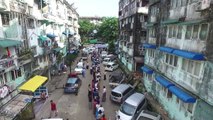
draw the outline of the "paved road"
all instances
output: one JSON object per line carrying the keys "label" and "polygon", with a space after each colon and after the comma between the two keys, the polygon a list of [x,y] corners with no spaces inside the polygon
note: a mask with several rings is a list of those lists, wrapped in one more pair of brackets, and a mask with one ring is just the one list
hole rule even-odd
{"label": "paved road", "polygon": [[[80,76],[82,80],[82,85],[80,89],[79,93],[76,97],[74,94],[64,94],[63,91],[62,87],[65,83],[67,78],[67,74],[64,74],[60,76],[56,76],[49,84],[49,89],[51,93],[51,94],[48,99],[36,115],[36,120],[40,120],[42,118],[48,118],[49,116],[50,106],[50,102],[48,101],[52,100],[56,102],[58,111],[59,111],[59,117],[66,119],[69,118],[69,120],[95,120],[92,110],[93,109],[89,109],[87,93],[88,93],[87,89],[88,84],[91,83],[92,77],[92,75],[90,75],[89,70],[87,70],[85,79]],[[119,109],[119,105],[112,103],[109,99],[109,95],[111,90],[109,87],[108,75],[107,74],[107,79],[106,81],[102,80],[101,83],[101,92],[99,93],[102,93],[102,86],[105,85],[107,89],[107,101],[101,105],[105,108],[105,112],[106,116],[109,120],[114,120],[115,116],[115,111]],[[104,69],[102,65],[101,70],[103,74]],[[89,59],[89,61],[91,65],[91,61]],[[73,69],[76,64],[76,62],[73,67]]]}

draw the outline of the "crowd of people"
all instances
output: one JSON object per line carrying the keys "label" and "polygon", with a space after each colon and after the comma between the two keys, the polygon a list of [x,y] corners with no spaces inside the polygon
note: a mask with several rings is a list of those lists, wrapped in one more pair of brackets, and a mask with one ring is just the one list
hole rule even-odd
{"label": "crowd of people", "polygon": [[[91,84],[88,85],[88,91],[89,107],[91,109],[93,109],[93,113],[95,116],[96,120],[106,120],[106,118],[104,112],[104,108],[101,103],[105,102],[106,100],[106,88],[107,87],[103,86],[102,91],[102,96],[100,96],[100,85],[102,77],[102,75],[100,69],[100,57],[98,53],[97,52],[93,52],[91,55],[92,66],[91,64],[90,69],[90,73],[93,77]],[[103,80],[106,80],[106,73],[104,72],[103,76]],[[89,68],[89,66],[86,67]]]}

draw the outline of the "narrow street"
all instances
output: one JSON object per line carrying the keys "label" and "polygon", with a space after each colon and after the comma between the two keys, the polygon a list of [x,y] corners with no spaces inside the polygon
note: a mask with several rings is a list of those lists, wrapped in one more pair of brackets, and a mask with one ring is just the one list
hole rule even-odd
{"label": "narrow street", "polygon": [[[59,111],[58,117],[65,119],[74,120],[94,120],[95,118],[92,109],[89,109],[88,98],[87,96],[88,92],[88,84],[90,84],[92,79],[92,75],[90,75],[89,70],[87,70],[86,75],[85,79],[84,77],[83,79],[81,75],[79,75],[82,80],[82,85],[79,92],[77,96],[74,94],[64,94],[63,91],[63,86],[65,83],[67,79],[67,73],[60,76],[57,76],[53,78],[52,79],[47,85],[50,93],[49,97],[46,101],[42,107],[40,107],[40,110],[35,110],[37,111],[35,120],[39,120],[42,118],[47,118],[49,117],[50,109],[50,100],[53,100],[57,105],[58,113]],[[102,92],[103,85],[105,85],[107,89],[107,100],[104,104],[103,102],[102,104],[105,110],[105,114],[106,116],[109,120],[113,120],[115,116],[115,111],[119,109],[119,105],[116,104],[111,102],[109,98],[110,93],[111,89],[109,87],[109,83],[108,79],[109,73],[108,73],[106,81],[102,80],[101,81],[100,89],[101,87],[100,96]],[[76,59],[76,60],[72,67],[72,71],[73,70],[77,63],[77,62],[80,58],[80,57]],[[104,69],[102,65],[101,66],[101,71],[103,74]],[[89,60],[91,66],[91,61],[89,58]]]}

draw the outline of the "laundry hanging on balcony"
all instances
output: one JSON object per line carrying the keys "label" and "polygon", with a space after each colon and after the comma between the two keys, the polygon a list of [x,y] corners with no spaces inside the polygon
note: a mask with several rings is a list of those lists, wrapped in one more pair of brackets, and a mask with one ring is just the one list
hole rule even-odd
{"label": "laundry hanging on balcony", "polygon": [[8,47],[6,48],[7,52],[7,56],[10,57],[11,55],[9,48]]}

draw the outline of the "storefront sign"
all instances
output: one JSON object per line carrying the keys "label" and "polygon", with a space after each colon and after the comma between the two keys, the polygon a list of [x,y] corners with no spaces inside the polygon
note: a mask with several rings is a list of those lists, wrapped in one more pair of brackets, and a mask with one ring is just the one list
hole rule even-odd
{"label": "storefront sign", "polygon": [[5,85],[6,86],[1,87],[0,90],[0,98],[5,98],[9,93],[9,87]]}

